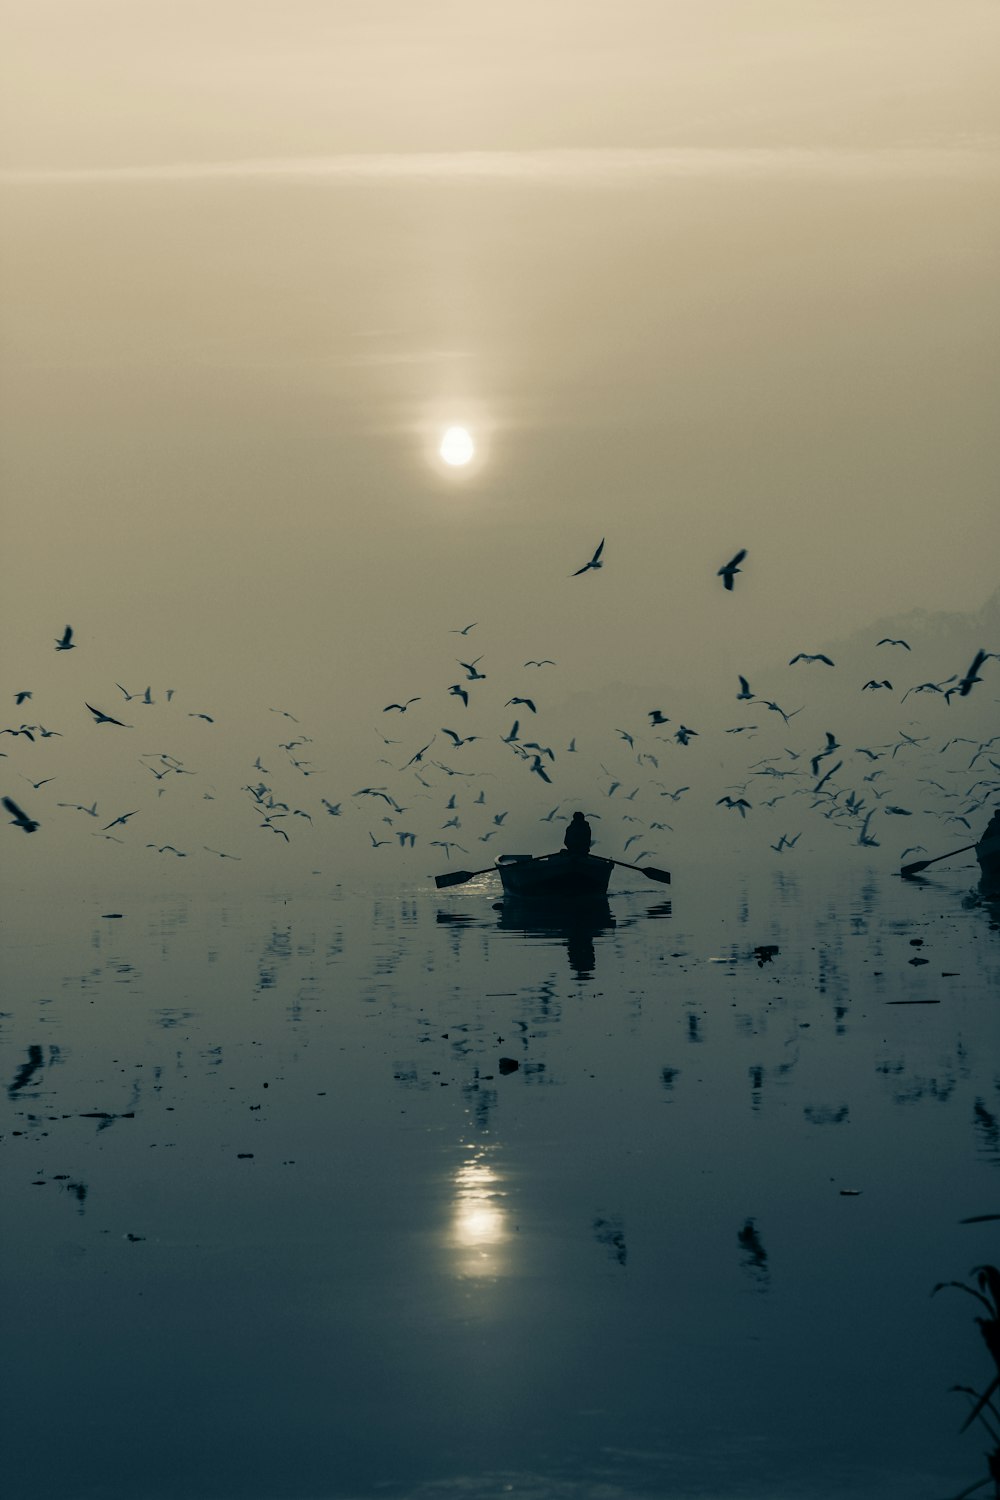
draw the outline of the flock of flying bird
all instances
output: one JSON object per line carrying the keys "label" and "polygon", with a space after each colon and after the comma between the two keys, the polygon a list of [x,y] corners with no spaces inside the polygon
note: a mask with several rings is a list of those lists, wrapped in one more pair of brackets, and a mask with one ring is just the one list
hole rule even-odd
{"label": "flock of flying bird", "polygon": [[[563,756],[575,756],[568,795],[539,818],[549,826],[569,818],[563,807],[583,804],[588,819],[618,821],[616,853],[637,865],[657,852],[645,846],[676,830],[659,809],[667,805],[673,818],[683,799],[746,816],[806,797],[810,811],[851,832],[858,846],[879,845],[873,821],[914,816],[896,793],[900,755],[925,770],[928,756],[953,755],[936,777],[910,777],[937,806],[919,809],[975,836],[974,822],[1000,795],[1000,762],[992,748],[1000,739],[956,735],[936,750],[928,748],[932,737],[900,730],[882,744],[846,746],[828,729],[819,745],[787,746],[748,765],[743,781],[717,788],[718,798],[695,789],[707,769],[702,765],[671,787],[659,777],[665,758],[675,773],[697,739],[756,734],[762,726],[744,723],[705,731],[671,719],[662,708],[650,708],[643,731],[615,727],[613,739],[598,744],[600,770],[584,769],[577,733],[557,750],[540,731],[546,708],[537,689],[513,691],[501,704],[514,720],[505,734],[497,726],[498,698],[487,725],[478,699],[488,678],[485,652],[452,658],[461,671],[457,681],[435,688],[436,700],[461,716],[447,726],[424,692],[386,702],[381,713],[405,726],[411,714],[426,730],[411,743],[378,730],[384,749],[379,780],[335,801],[323,796],[317,802],[275,786],[262,752],[250,764],[250,777],[239,787],[260,828],[290,844],[291,829],[366,808],[370,847],[428,845],[449,860],[454,852],[469,856],[480,843],[487,860],[493,856],[487,846],[506,830],[510,811],[489,797],[486,782],[500,782],[523,806],[515,821],[521,826],[529,797],[493,768],[497,755],[508,756],[539,791],[562,780]],[[946,704],[969,697],[998,653],[979,649],[966,671],[908,686],[898,702],[917,694],[935,694]],[[270,709],[296,726],[273,750],[285,754],[284,769],[301,780],[323,774],[307,756],[313,741],[287,709]],[[101,822],[97,799],[89,803],[55,800],[56,808],[83,814],[101,824],[93,833],[119,843],[143,810],[137,806]],[[158,752],[139,755],[139,763],[154,777],[158,798],[182,778],[199,775],[176,754]],[[735,701],[774,715],[786,730],[805,707],[785,709],[772,697],[754,692],[745,676],[736,673]],[[64,733],[35,722],[0,729],[1,734],[36,748]],[[1,798],[13,826],[30,835],[42,827],[42,819],[6,794]],[[135,727],[129,720],[83,699],[92,726],[115,733]],[[788,667],[836,669],[827,652],[798,652],[789,658]],[[729,593],[748,552],[742,549],[716,573]],[[144,710],[157,704],[151,687],[134,693],[115,683],[125,702]],[[552,658],[526,659],[522,669],[543,682],[557,665]],[[802,828],[783,832],[769,845],[778,855],[797,848]],[[570,575],[574,579],[603,568],[604,538],[588,561]],[[156,839],[144,843],[157,853],[185,858],[190,851]],[[875,646],[910,655],[911,645],[901,637],[883,636]],[[891,678],[871,676],[860,690],[895,693]],[[54,642],[57,653],[77,649],[70,625]],[[57,778],[20,773],[36,794]],[[173,710],[214,727],[215,714]],[[479,623],[474,621],[448,633],[468,640]],[[31,689],[14,693],[15,706],[22,708],[35,697]],[[199,846],[219,858],[241,858],[213,846]],[[595,828],[595,842],[612,849],[603,830]],[[169,688],[158,701],[170,703],[175,695]],[[475,732],[465,731],[466,715],[474,719]],[[925,848],[915,843],[900,858]]]}

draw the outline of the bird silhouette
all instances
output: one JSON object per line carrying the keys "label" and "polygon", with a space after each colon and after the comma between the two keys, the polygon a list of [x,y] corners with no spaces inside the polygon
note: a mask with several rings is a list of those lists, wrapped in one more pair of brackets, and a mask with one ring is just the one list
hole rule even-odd
{"label": "bird silhouette", "polygon": [[819,772],[819,764],[821,760],[832,754],[837,750],[841,748],[834,735],[827,731],[826,734],[827,745],[811,759],[812,776],[818,776]]}
{"label": "bird silhouette", "polygon": [[587,571],[592,569],[596,570],[602,567],[601,555],[603,551],[606,539],[602,538],[591,559],[582,567],[569,576],[579,576]]}
{"label": "bird silhouette", "polygon": [[125,724],[101,710],[96,708],[85,702],[85,705],[94,717],[95,723],[99,725],[104,724],[108,724],[119,727],[134,727]]}
{"label": "bird silhouette", "polygon": [[539,668],[545,665],[556,665],[556,662],[550,659],[544,659],[538,660],[532,659],[523,663],[523,667],[534,667]]}
{"label": "bird silhouette", "polygon": [[677,743],[686,746],[692,737],[696,737],[698,732],[682,724],[676,732],[674,738]]}
{"label": "bird silhouette", "polygon": [[449,630],[449,633],[457,633],[465,637],[475,626],[479,622],[472,622],[465,627]]}
{"label": "bird silhouette", "polygon": [[740,692],[736,695],[738,700],[748,701],[754,698],[754,694],[750,688],[746,678],[738,674],[738,680],[740,684]]}
{"label": "bird silhouette", "polygon": [[467,680],[471,681],[480,680],[485,680],[486,674],[481,673],[476,670],[478,662],[483,659],[481,654],[472,663],[458,660],[458,664],[464,667],[467,673]]}
{"label": "bird silhouette", "polygon": [[503,706],[510,706],[521,705],[525,706],[533,713],[537,713],[536,705],[531,699],[524,697],[513,697]]}
{"label": "bird silhouette", "polygon": [[408,707],[415,702],[420,701],[420,697],[411,697],[404,703],[391,703],[384,708],[382,712],[387,712],[393,710],[397,710],[402,713],[407,711]]}
{"label": "bird silhouette", "polygon": [[4,807],[11,816],[11,824],[20,828],[26,833],[32,833],[42,825],[27,814],[9,797],[5,795],[1,800]]}
{"label": "bird silhouette", "polygon": [[829,657],[822,653],[809,654],[803,652],[799,652],[789,661],[788,665],[793,665],[800,661],[804,661],[808,663],[816,662],[820,662],[832,667],[836,665]]}
{"label": "bird silhouette", "polygon": [[426,752],[434,742],[434,738],[414,754],[410,758],[400,769],[405,770],[410,766],[421,762]]}
{"label": "bird silhouette", "polygon": [[431,847],[440,847],[444,849],[446,858],[450,858],[450,851],[453,847],[463,853],[469,853],[466,848],[454,842],[433,840],[429,842]]}
{"label": "bird silhouette", "polygon": [[75,643],[72,638],[73,636],[73,628],[68,624],[64,630],[62,637],[56,640],[55,649],[61,651],[75,649]]}
{"label": "bird silhouette", "polygon": [[448,689],[449,694],[460,698],[463,702],[464,706],[468,707],[469,696],[467,691],[459,684],[453,684]]}
{"label": "bird silhouette", "polygon": [[753,807],[745,798],[732,799],[728,794],[722,798],[718,799],[715,805],[723,805],[732,810],[737,810],[742,818],[745,818],[746,810]]}
{"label": "bird silhouette", "polygon": [[892,690],[893,684],[887,680],[878,680],[870,679],[863,685],[862,690],[872,690],[887,689]]}
{"label": "bird silhouette", "polygon": [[719,569],[716,576],[722,576],[724,587],[727,591],[732,591],[734,586],[734,577],[741,571],[739,564],[747,557],[747,549],[741,549],[729,562]]}
{"label": "bird silhouette", "polygon": [[909,652],[911,649],[910,645],[904,640],[900,638],[882,638],[875,645],[880,646],[885,644],[896,645],[903,647]]}
{"label": "bird silhouette", "polygon": [[802,708],[791,711],[784,711],[776,702],[769,700],[763,700],[765,707],[770,711],[778,713],[787,725],[790,719],[802,711]]}
{"label": "bird silhouette", "polygon": [[118,825],[124,826],[131,817],[137,815],[138,809],[117,817],[108,824],[103,826],[103,832],[111,828]]}
{"label": "bird silhouette", "polygon": [[974,685],[982,681],[978,674],[979,669],[984,663],[988,656],[993,654],[980,649],[965,674],[956,685],[945,694],[946,700],[950,700],[951,696],[956,693],[961,697],[967,696]]}

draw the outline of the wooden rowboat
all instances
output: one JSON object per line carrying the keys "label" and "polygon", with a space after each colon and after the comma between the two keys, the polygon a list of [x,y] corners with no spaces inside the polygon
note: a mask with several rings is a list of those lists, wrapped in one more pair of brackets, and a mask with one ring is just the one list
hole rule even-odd
{"label": "wooden rowboat", "polygon": [[615,861],[588,854],[576,855],[562,851],[554,854],[538,857],[527,855],[503,855],[496,862],[504,892],[519,899],[573,900],[603,898],[606,894]]}

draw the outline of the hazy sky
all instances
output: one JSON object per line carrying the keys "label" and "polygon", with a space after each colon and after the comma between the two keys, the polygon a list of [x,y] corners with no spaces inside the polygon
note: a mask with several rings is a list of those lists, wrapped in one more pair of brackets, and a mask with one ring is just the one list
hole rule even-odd
{"label": "hazy sky", "polygon": [[[976,608],[996,586],[1000,533],[995,432],[1000,208],[996,74],[1000,10],[986,3],[531,3],[88,3],[35,0],[3,6],[2,275],[4,309],[5,681],[52,673],[52,640],[72,620],[82,648],[68,658],[89,693],[155,681],[208,705],[292,703],[354,746],[368,745],[385,701],[452,679],[452,628],[480,620],[478,649],[512,661],[530,654],[558,658],[564,694],[607,681],[689,682],[760,653],[802,649],[896,610]],[[448,422],[466,424],[480,448],[471,471],[446,472],[434,449]],[[715,571],[740,546],[750,550],[738,594],[722,595]],[[570,580],[605,535],[605,568]]]}

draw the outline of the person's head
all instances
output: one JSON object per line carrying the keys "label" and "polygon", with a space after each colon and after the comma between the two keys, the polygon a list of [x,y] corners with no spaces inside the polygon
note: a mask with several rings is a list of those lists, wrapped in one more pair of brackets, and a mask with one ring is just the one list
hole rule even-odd
{"label": "person's head", "polygon": [[583,821],[583,815],[582,811],[577,810],[572,816],[572,821]]}

